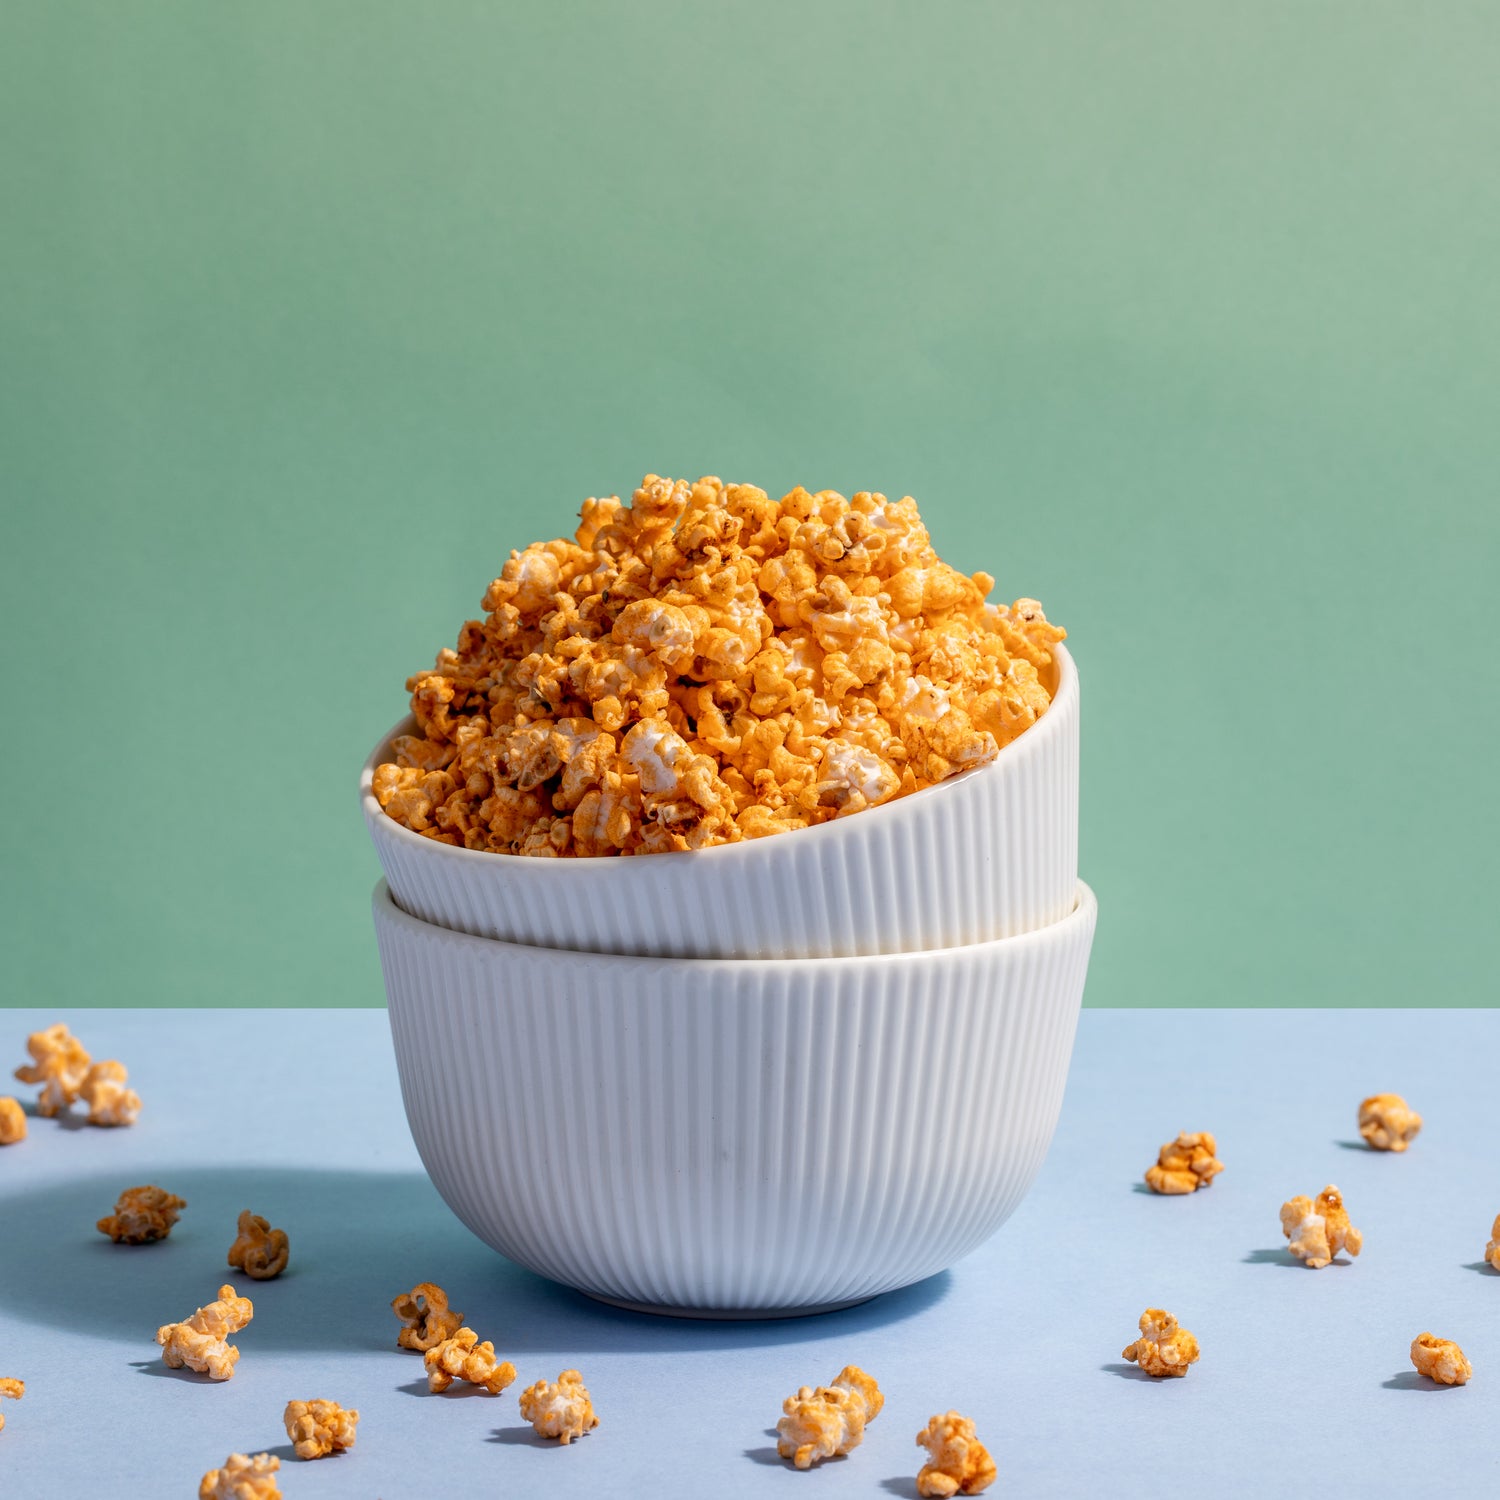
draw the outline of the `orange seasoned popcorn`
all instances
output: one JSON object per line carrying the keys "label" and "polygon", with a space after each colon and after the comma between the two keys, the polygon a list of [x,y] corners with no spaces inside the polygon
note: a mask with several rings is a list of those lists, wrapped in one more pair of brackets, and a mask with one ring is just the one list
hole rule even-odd
{"label": "orange seasoned popcorn", "polygon": [[1281,1224],[1292,1254],[1314,1269],[1326,1266],[1342,1251],[1346,1250],[1351,1257],[1357,1257],[1362,1249],[1362,1236],[1360,1230],[1352,1227],[1339,1190],[1330,1184],[1314,1201],[1302,1194],[1285,1203],[1280,1210]]}
{"label": "orange seasoned popcorn", "polygon": [[1159,1308],[1148,1308],[1142,1315],[1138,1324],[1141,1337],[1122,1351],[1122,1358],[1138,1365],[1143,1372],[1154,1377],[1181,1377],[1186,1375],[1189,1366],[1200,1358],[1198,1342],[1192,1332],[1181,1328],[1173,1314]]}
{"label": "orange seasoned popcorn", "polygon": [[0,1146],[17,1143],[26,1138],[28,1131],[26,1116],[19,1102],[11,1096],[0,1097]]}
{"label": "orange seasoned popcorn", "polygon": [[987,604],[993,578],[959,573],[937,558],[913,500],[795,489],[777,502],[755,487],[706,478],[692,484],[648,475],[627,506],[617,498],[586,500],[576,535],[515,551],[483,598],[486,619],[466,622],[454,647],[407,681],[417,732],[392,741],[393,760],[374,772],[373,792],[388,816],[426,837],[475,850],[549,857],[633,854],[698,848],[800,828],[861,811],[986,762],[1048,709],[1054,647],[1064,636],[1033,600]]}
{"label": "orange seasoned popcorn", "polygon": [[950,1497],[956,1494],[976,1494],[987,1488],[996,1478],[996,1465],[987,1450],[977,1439],[973,1422],[956,1411],[950,1411],[945,1415],[934,1415],[916,1438],[917,1445],[928,1448],[930,1458],[917,1475],[917,1493],[924,1497]]}
{"label": "orange seasoned popcorn", "polygon": [[142,1244],[167,1238],[187,1200],[153,1186],[141,1186],[127,1189],[120,1195],[113,1214],[97,1221],[97,1228],[117,1243]]}
{"label": "orange seasoned popcorn", "polygon": [[78,1092],[89,1109],[87,1124],[109,1127],[134,1125],[142,1107],[139,1095],[125,1085],[128,1075],[124,1065],[114,1060],[107,1060],[90,1066]]}
{"label": "orange seasoned popcorn", "polygon": [[199,1308],[184,1322],[160,1326],[155,1339],[161,1345],[163,1362],[171,1368],[188,1367],[217,1381],[230,1380],[239,1357],[239,1349],[227,1342],[229,1336],[242,1330],[253,1318],[253,1305],[249,1299],[237,1296],[232,1286],[224,1285],[219,1288],[217,1300]]}
{"label": "orange seasoned popcorn", "polygon": [[274,1477],[280,1467],[280,1458],[260,1452],[252,1457],[242,1454],[231,1454],[222,1468],[209,1471],[200,1481],[199,1500],[281,1500],[282,1494]]}
{"label": "orange seasoned popcorn", "polygon": [[77,1098],[91,1062],[90,1055],[62,1022],[28,1036],[27,1047],[34,1063],[16,1068],[14,1075],[21,1082],[43,1085],[36,1108],[41,1116],[51,1118],[69,1107]]}
{"label": "orange seasoned popcorn", "polygon": [[1190,1134],[1181,1132],[1174,1142],[1165,1143],[1160,1149],[1158,1162],[1147,1169],[1144,1179],[1154,1193],[1171,1195],[1186,1194],[1211,1184],[1213,1178],[1223,1170],[1223,1164],[1216,1157],[1216,1141],[1212,1134],[1202,1132]]}
{"label": "orange seasoned popcorn", "polygon": [[358,1410],[346,1410],[335,1401],[315,1400],[310,1402],[290,1401],[284,1411],[284,1424],[298,1458],[309,1461],[347,1450],[355,1446]]}
{"label": "orange seasoned popcorn", "polygon": [[856,1366],[846,1366],[828,1386],[815,1389],[805,1385],[783,1402],[783,1416],[777,1423],[779,1456],[792,1459],[796,1468],[806,1469],[821,1459],[845,1455],[862,1442],[865,1426],[879,1414],[885,1401],[874,1379]]}
{"label": "orange seasoned popcorn", "polygon": [[[24,1381],[12,1378],[0,1378],[0,1396],[19,1400],[24,1396],[25,1388]],[[0,1431],[3,1431],[5,1424],[5,1416],[0,1412]]]}
{"label": "orange seasoned popcorn", "polygon": [[237,1237],[229,1249],[227,1263],[232,1268],[241,1270],[253,1279],[264,1280],[276,1277],[286,1268],[289,1256],[289,1240],[284,1230],[271,1228],[268,1221],[246,1209],[239,1214],[237,1225]]}
{"label": "orange seasoned popcorn", "polygon": [[457,1380],[477,1385],[492,1395],[498,1395],[516,1379],[516,1370],[510,1362],[497,1363],[491,1341],[480,1343],[474,1330],[461,1326],[454,1335],[426,1351],[424,1357],[429,1388],[434,1393],[444,1392]]}
{"label": "orange seasoned popcorn", "polygon": [[423,1283],[392,1300],[392,1310],[407,1326],[398,1331],[397,1340],[399,1347],[424,1353],[456,1334],[463,1322],[462,1314],[449,1310],[447,1296],[443,1289],[431,1283]]}
{"label": "orange seasoned popcorn", "polygon": [[1411,1360],[1418,1373],[1444,1385],[1461,1385],[1467,1383],[1473,1373],[1471,1364],[1457,1344],[1449,1340],[1439,1338],[1424,1331],[1413,1340],[1410,1349]]}
{"label": "orange seasoned popcorn", "polygon": [[1410,1108],[1399,1094],[1381,1094],[1364,1099],[1359,1107],[1358,1124],[1360,1134],[1369,1146],[1380,1151],[1404,1152],[1422,1128],[1422,1117]]}
{"label": "orange seasoned popcorn", "polygon": [[589,1393],[578,1370],[561,1371],[556,1383],[538,1381],[521,1393],[519,1400],[521,1414],[542,1437],[553,1438],[566,1445],[599,1425]]}
{"label": "orange seasoned popcorn", "polygon": [[1500,1215],[1497,1215],[1491,1229],[1491,1237],[1486,1247],[1485,1258],[1493,1269],[1500,1271]]}

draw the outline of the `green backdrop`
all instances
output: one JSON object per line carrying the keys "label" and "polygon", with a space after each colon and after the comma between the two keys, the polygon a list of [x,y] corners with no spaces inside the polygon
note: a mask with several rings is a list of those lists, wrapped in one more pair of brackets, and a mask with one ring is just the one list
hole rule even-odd
{"label": "green backdrop", "polygon": [[11,0],[0,12],[0,468],[3,485],[3,997],[8,1004],[377,1005],[382,998],[367,901],[378,870],[357,811],[354,778],[370,743],[403,711],[402,679],[451,640],[512,546],[567,530],[583,496],[628,491],[645,471],[916,494],[945,557],[1042,601],[1070,630],[1085,696],[1082,868],[1103,908],[1087,998],[1094,1005],[1486,1005],[1496,997],[1496,573],[1500,558],[1500,11],[1491,5],[1378,3],[590,4]]}

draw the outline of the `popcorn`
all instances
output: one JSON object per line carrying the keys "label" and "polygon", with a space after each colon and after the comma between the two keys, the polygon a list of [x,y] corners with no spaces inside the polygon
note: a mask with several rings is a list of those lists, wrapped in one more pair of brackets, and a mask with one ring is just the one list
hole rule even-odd
{"label": "popcorn", "polygon": [[516,1370],[509,1361],[497,1364],[492,1342],[479,1343],[477,1334],[471,1328],[461,1327],[453,1336],[427,1350],[424,1356],[429,1389],[433,1394],[445,1391],[457,1380],[477,1385],[492,1395],[498,1395],[516,1379]]}
{"label": "popcorn", "polygon": [[[24,1381],[12,1378],[0,1378],[0,1396],[19,1400],[24,1396],[25,1388]],[[3,1431],[5,1424],[5,1416],[0,1413],[0,1431]]]}
{"label": "popcorn", "polygon": [[856,1366],[846,1366],[828,1386],[816,1388],[803,1386],[783,1403],[783,1416],[777,1423],[779,1456],[792,1459],[796,1468],[805,1469],[824,1458],[845,1455],[861,1443],[866,1425],[881,1411],[885,1400],[873,1378]]}
{"label": "popcorn", "polygon": [[126,1086],[127,1069],[116,1060],[108,1060],[90,1066],[78,1092],[89,1108],[87,1124],[109,1127],[134,1125],[141,1109],[141,1100],[136,1092]]}
{"label": "popcorn", "polygon": [[555,1383],[537,1381],[521,1393],[519,1400],[521,1415],[532,1424],[539,1436],[556,1439],[565,1445],[597,1427],[598,1421],[587,1389],[578,1370],[563,1370]]}
{"label": "popcorn", "polygon": [[1399,1094],[1381,1094],[1365,1098],[1359,1107],[1358,1122],[1360,1134],[1372,1149],[1383,1151],[1404,1152],[1421,1129],[1422,1117],[1408,1107],[1405,1100]]}
{"label": "popcorn", "polygon": [[1352,1227],[1339,1190],[1331,1184],[1323,1190],[1315,1201],[1300,1195],[1283,1204],[1280,1211],[1282,1229],[1289,1242],[1289,1252],[1312,1268],[1326,1267],[1343,1249],[1352,1257],[1358,1257],[1362,1247],[1362,1232]]}
{"label": "popcorn", "polygon": [[186,1200],[154,1186],[140,1186],[125,1190],[118,1198],[114,1214],[97,1221],[97,1228],[117,1243],[142,1244],[167,1238],[178,1217],[178,1211],[186,1206]]}
{"label": "popcorn", "polygon": [[227,1263],[232,1268],[241,1270],[251,1278],[261,1280],[275,1278],[286,1268],[289,1256],[289,1240],[284,1230],[271,1228],[268,1221],[246,1209],[238,1216],[237,1235],[228,1252]]}
{"label": "popcorn", "polygon": [[219,1287],[218,1300],[199,1308],[187,1319],[180,1323],[164,1325],[157,1330],[156,1340],[161,1347],[163,1361],[170,1368],[188,1367],[217,1381],[230,1380],[239,1357],[239,1349],[227,1342],[229,1336],[242,1330],[253,1319],[253,1305],[249,1299],[237,1296],[232,1285]]}
{"label": "popcorn", "polygon": [[1144,1179],[1154,1193],[1169,1195],[1188,1194],[1210,1185],[1213,1178],[1223,1170],[1223,1164],[1216,1157],[1216,1141],[1212,1134],[1202,1132],[1190,1134],[1181,1132],[1174,1142],[1168,1142],[1160,1148],[1158,1162],[1147,1169]]}
{"label": "popcorn", "polygon": [[280,1466],[280,1458],[260,1452],[252,1457],[242,1454],[231,1454],[222,1468],[206,1472],[200,1483],[199,1500],[281,1500],[282,1494],[274,1477]]}
{"label": "popcorn", "polygon": [[1414,1339],[1410,1347],[1411,1360],[1418,1373],[1444,1385],[1461,1385],[1467,1383],[1473,1373],[1471,1364],[1457,1344],[1424,1331]]}
{"label": "popcorn", "polygon": [[25,1114],[19,1102],[13,1097],[5,1096],[0,1098],[0,1146],[15,1144],[25,1139],[28,1133],[28,1126]]}
{"label": "popcorn", "polygon": [[1199,1346],[1194,1334],[1180,1327],[1174,1315],[1161,1308],[1148,1308],[1141,1316],[1138,1326],[1142,1336],[1122,1351],[1122,1358],[1138,1365],[1143,1372],[1154,1377],[1184,1377],[1191,1364],[1200,1359]]}
{"label": "popcorn", "polygon": [[1485,1258],[1493,1269],[1500,1271],[1500,1215],[1497,1215],[1491,1230],[1491,1237],[1486,1247]]}
{"label": "popcorn", "polygon": [[945,1415],[934,1415],[916,1438],[917,1445],[927,1448],[931,1457],[917,1475],[917,1493],[924,1497],[948,1497],[958,1494],[976,1494],[987,1488],[996,1478],[996,1465],[987,1450],[977,1439],[973,1422],[956,1411],[950,1411]]}
{"label": "popcorn", "polygon": [[705,478],[692,485],[648,475],[627,506],[616,497],[586,500],[575,535],[514,552],[483,597],[486,619],[466,622],[454,647],[407,681],[417,733],[399,736],[373,778],[374,795],[388,816],[427,838],[472,849],[540,857],[590,857],[694,849],[782,832],[857,813],[984,763],[1049,709],[1053,646],[1065,636],[1031,599],[989,605],[992,577],[960,574],[936,557],[914,501],[795,489],[778,502],[756,488]]}
{"label": "popcorn", "polygon": [[14,1074],[18,1081],[43,1085],[38,1101],[38,1113],[49,1119],[70,1106],[77,1097],[91,1062],[89,1054],[62,1022],[28,1036],[27,1047],[34,1064],[18,1067]]}
{"label": "popcorn", "polygon": [[359,1414],[357,1410],[345,1410],[335,1401],[315,1400],[310,1402],[290,1401],[285,1408],[284,1423],[288,1436],[292,1440],[297,1457],[304,1460],[313,1460],[352,1448],[355,1444]]}
{"label": "popcorn", "polygon": [[462,1327],[463,1315],[449,1310],[447,1296],[443,1289],[431,1283],[423,1283],[392,1300],[392,1310],[407,1326],[398,1331],[397,1340],[399,1347],[425,1353],[455,1334]]}

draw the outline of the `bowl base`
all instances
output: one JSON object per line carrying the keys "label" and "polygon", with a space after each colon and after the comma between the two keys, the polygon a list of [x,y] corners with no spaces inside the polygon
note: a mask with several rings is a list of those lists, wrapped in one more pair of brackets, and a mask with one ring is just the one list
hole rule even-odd
{"label": "bowl base", "polygon": [[808,1317],[858,1306],[873,1299],[867,1296],[848,1300],[795,1308],[757,1308],[747,1309],[695,1308],[634,1302],[589,1292],[583,1292],[593,1300],[631,1312],[684,1319],[745,1321]]}

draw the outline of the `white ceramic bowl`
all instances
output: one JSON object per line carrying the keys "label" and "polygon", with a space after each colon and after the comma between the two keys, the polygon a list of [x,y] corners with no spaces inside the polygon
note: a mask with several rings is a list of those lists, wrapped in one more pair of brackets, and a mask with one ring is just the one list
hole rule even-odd
{"label": "white ceramic bowl", "polygon": [[788,958],[905,952],[966,945],[1029,932],[1062,920],[1072,907],[1077,879],[1079,684],[1071,656],[1057,646],[1057,687],[1049,712],[983,767],[891,803],[814,827],[700,851],[627,858],[547,859],[478,852],[442,844],[414,833],[383,814],[370,788],[375,767],[389,759],[389,739],[413,727],[404,719],[376,748],[362,770],[362,808],[390,889],[401,908],[435,925],[505,941],[572,950],[673,957]]}
{"label": "white ceramic bowl", "polygon": [[931,1276],[977,1247],[1014,1211],[1042,1164],[1061,1104],[1097,912],[1093,893],[1080,882],[1071,914],[1040,932],[974,946],[911,954],[792,961],[623,958],[501,943],[435,927],[403,913],[380,882],[373,905],[404,1103],[416,1144],[439,1194],[474,1233],[515,1262],[597,1297],[645,1310],[713,1316],[775,1316],[845,1305]]}

